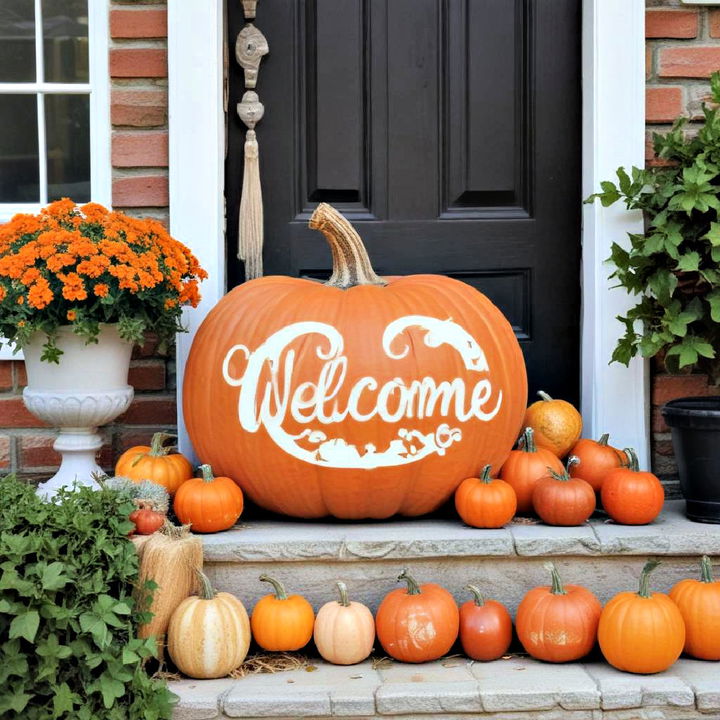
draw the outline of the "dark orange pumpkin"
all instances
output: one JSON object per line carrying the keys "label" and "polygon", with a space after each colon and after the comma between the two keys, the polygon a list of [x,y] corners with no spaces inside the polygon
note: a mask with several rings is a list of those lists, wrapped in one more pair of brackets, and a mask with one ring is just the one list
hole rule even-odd
{"label": "dark orange pumpkin", "polygon": [[684,579],[677,583],[671,590],[669,594],[680,610],[686,627],[685,652],[692,657],[704,660],[720,660],[720,582],[713,579],[711,562],[709,556],[703,556],[701,562],[701,579]]}
{"label": "dark orange pumpkin", "polygon": [[638,592],[621,592],[611,599],[602,611],[598,631],[598,638],[601,650],[607,661],[617,669],[627,672],[646,674],[661,672],[667,669],[679,658],[685,644],[685,626],[681,612],[669,596],[662,593],[649,593],[649,575],[659,562],[650,560],[642,570]]}
{"label": "dark orange pumpkin", "polygon": [[582,418],[576,408],[570,403],[564,400],[554,399],[542,390],[538,392],[540,399],[527,408],[523,424],[533,428],[537,447],[549,450],[560,458],[565,456],[577,441],[582,431]]}
{"label": "dark orange pumpkin", "polygon": [[406,582],[408,588],[393,590],[385,596],[377,610],[376,625],[378,638],[385,652],[392,657],[402,662],[417,663],[432,661],[447,653],[457,638],[459,627],[459,612],[453,596],[445,589],[434,583],[419,585],[405,569],[397,580]]}
{"label": "dark orange pumpkin", "polygon": [[524,432],[518,443],[518,449],[511,452],[503,466],[499,476],[512,487],[516,495],[518,513],[530,513],[533,509],[532,499],[535,486],[538,480],[547,475],[548,469],[560,473],[564,470],[562,462],[550,450],[535,447],[533,429],[528,427]]}
{"label": "dark orange pumpkin", "polygon": [[244,504],[243,494],[239,487],[228,477],[214,476],[210,465],[205,464],[200,467],[203,477],[188,480],[180,486],[175,496],[173,507],[178,519],[184,524],[189,524],[194,532],[210,533],[225,530],[233,526],[241,515]]}
{"label": "dark orange pumpkin", "polygon": [[582,586],[570,585],[564,586],[554,565],[549,563],[545,566],[551,573],[552,585],[534,588],[527,593],[519,605],[516,618],[517,634],[524,648],[532,657],[549,662],[567,662],[579,659],[588,654],[595,645],[602,606],[594,594]]}
{"label": "dark orange pumpkin", "polygon": [[474,599],[466,601],[460,608],[460,617],[459,634],[464,653],[473,660],[484,661],[491,661],[500,658],[508,651],[512,638],[512,620],[505,606],[494,600],[486,600],[478,588],[469,584],[466,588],[472,592]]}
{"label": "dark orange pumpkin", "polygon": [[533,507],[540,518],[549,525],[560,526],[576,526],[585,523],[595,510],[596,502],[595,493],[590,485],[583,479],[570,476],[569,471],[580,462],[576,456],[570,456],[567,463],[567,469],[560,473],[549,470],[547,475],[539,480],[535,486],[533,493]]}
{"label": "dark orange pumpkin", "polygon": [[632,448],[626,448],[625,452],[629,459],[629,466],[612,470],[606,475],[602,486],[601,497],[603,508],[616,523],[631,525],[639,525],[651,523],[661,513],[664,503],[664,489],[658,478],[652,473],[639,471],[637,456]]}
{"label": "dark orange pumpkin", "polygon": [[315,617],[313,609],[307,599],[300,595],[294,594],[288,596],[284,586],[279,580],[262,574],[260,581],[270,583],[274,589],[274,594],[268,594],[259,600],[252,611],[251,622],[252,635],[259,646],[266,650],[282,652],[299,650],[309,642],[313,633]]}
{"label": "dark orange pumpkin", "polygon": [[412,516],[429,513],[450,497],[462,480],[473,475],[487,462],[497,470],[506,458],[521,427],[527,393],[526,374],[521,350],[509,323],[487,298],[465,283],[444,276],[422,275],[382,279],[373,272],[362,242],[350,223],[330,207],[321,203],[311,217],[310,226],[326,235],[333,255],[333,275],[326,284],[290,277],[263,277],[236,287],[212,309],[196,335],[188,361],[183,386],[184,417],[195,451],[221,473],[232,477],[255,503],[273,511],[299,517],[384,518],[397,514]]}
{"label": "dark orange pumpkin", "polygon": [[590,484],[596,492],[600,491],[605,476],[609,471],[620,467],[628,461],[624,452],[608,444],[609,434],[603,434],[598,441],[583,438],[577,441],[571,450],[571,454],[577,457],[580,461],[579,465],[571,468],[569,472],[572,477],[580,477]]}
{"label": "dark orange pumpkin", "polygon": [[164,444],[177,436],[166,433],[155,433],[152,437],[150,446],[133,446],[121,455],[116,464],[115,471],[116,476],[125,477],[137,482],[149,480],[166,488],[169,494],[173,496],[181,484],[193,476],[193,469],[191,464],[181,453],[170,453],[170,448]]}
{"label": "dark orange pumpkin", "polygon": [[469,478],[463,481],[456,491],[455,496],[455,505],[458,513],[464,522],[472,527],[485,528],[499,528],[508,523],[514,516],[517,505],[516,495],[511,486],[503,480],[491,478],[491,465],[485,465],[480,478]]}

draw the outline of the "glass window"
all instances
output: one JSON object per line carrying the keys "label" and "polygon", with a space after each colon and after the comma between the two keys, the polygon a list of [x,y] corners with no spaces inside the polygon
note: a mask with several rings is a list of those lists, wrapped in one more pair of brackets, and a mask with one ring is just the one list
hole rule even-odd
{"label": "glass window", "polygon": [[0,0],[0,83],[7,82],[36,82],[35,44],[35,13],[33,0]]}
{"label": "glass window", "polygon": [[39,159],[37,117],[37,102],[36,95],[0,95],[0,164],[0,202],[35,203],[40,201],[39,178]]}
{"label": "glass window", "polygon": [[91,17],[97,19],[99,15],[87,0],[0,0],[0,222],[14,212],[13,205],[41,205],[62,197],[69,197],[78,202],[91,200],[91,96],[89,42]]}

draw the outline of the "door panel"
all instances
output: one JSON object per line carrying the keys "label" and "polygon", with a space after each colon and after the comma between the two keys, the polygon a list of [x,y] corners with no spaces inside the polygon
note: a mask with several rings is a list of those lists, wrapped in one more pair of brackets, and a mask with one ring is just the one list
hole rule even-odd
{"label": "door panel", "polygon": [[[571,0],[265,0],[258,7],[257,25],[267,37],[271,48],[261,67],[257,90],[267,110],[258,132],[265,211],[265,273],[324,278],[330,273],[330,254],[321,237],[305,227],[316,202],[332,202],[356,224],[367,245],[377,271],[384,274],[444,273],[469,283],[486,293],[505,313],[515,329],[526,357],[531,394],[540,388],[577,402],[579,393],[580,121],[580,4]],[[231,113],[227,168],[229,286],[242,281],[242,265],[235,260],[238,204],[241,187],[244,128],[236,115]],[[230,108],[234,108],[244,92],[241,69],[230,63]],[[233,40],[244,23],[238,3],[229,3],[229,36]]]}

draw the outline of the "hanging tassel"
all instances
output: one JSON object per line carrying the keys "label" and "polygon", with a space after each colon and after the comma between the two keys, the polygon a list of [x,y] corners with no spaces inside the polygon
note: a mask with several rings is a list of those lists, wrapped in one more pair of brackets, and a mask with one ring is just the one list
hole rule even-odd
{"label": "hanging tassel", "polygon": [[254,129],[247,130],[244,151],[244,166],[242,191],[239,214],[239,247],[238,256],[245,264],[245,275],[247,280],[263,276],[262,252],[264,239],[263,218],[263,202],[260,182],[259,159],[259,148]]}
{"label": "hanging tassel", "polygon": [[259,148],[254,127],[263,118],[264,108],[255,91],[247,91],[237,107],[238,114],[248,128],[244,148],[244,164],[243,181],[239,212],[238,241],[238,257],[244,262],[246,280],[262,277],[263,272],[262,256],[264,236],[263,205],[259,164]]}

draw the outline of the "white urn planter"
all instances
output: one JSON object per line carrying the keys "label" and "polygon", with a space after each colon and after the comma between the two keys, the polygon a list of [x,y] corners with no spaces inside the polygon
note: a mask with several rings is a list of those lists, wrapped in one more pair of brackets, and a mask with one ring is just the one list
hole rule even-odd
{"label": "white urn planter", "polygon": [[60,429],[53,448],[62,455],[62,463],[57,473],[38,487],[38,493],[49,499],[61,488],[70,487],[74,484],[94,486],[93,474],[103,473],[96,461],[96,455],[102,445],[102,439],[98,432],[98,427],[110,422],[128,409],[134,394],[133,388],[128,385],[128,371],[133,344],[121,338],[115,325],[102,323],[98,343],[87,344],[84,338],[73,333],[70,325],[58,328],[57,345],[63,352],[59,364],[40,361],[45,335],[39,332],[23,347],[28,380],[23,396],[25,404],[32,413],[45,422]]}

